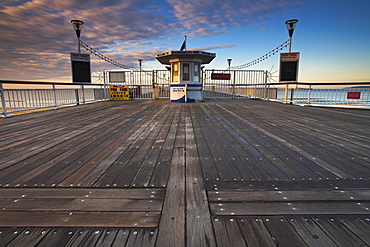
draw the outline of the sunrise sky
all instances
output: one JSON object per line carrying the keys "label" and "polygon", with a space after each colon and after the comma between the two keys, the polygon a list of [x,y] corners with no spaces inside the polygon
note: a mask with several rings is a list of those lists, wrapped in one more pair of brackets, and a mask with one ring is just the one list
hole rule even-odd
{"label": "sunrise sky", "polygon": [[[299,81],[305,82],[370,81],[370,0],[190,0],[0,0],[0,80],[29,80],[71,82],[70,52],[76,52],[77,46],[76,36],[70,21],[76,19],[85,21],[80,39],[104,55],[122,64],[138,67],[138,59],[142,59],[144,70],[165,69],[154,58],[155,53],[179,49],[187,34],[187,49],[203,50],[216,53],[217,57],[211,64],[206,66],[207,69],[227,69],[227,58],[232,58],[232,66],[242,65],[254,60],[277,47],[289,38],[284,22],[289,19],[299,19],[293,38],[292,51],[301,52],[299,75]],[[278,70],[279,65],[279,54],[248,69]],[[92,55],[92,71],[97,72],[117,68]]]}

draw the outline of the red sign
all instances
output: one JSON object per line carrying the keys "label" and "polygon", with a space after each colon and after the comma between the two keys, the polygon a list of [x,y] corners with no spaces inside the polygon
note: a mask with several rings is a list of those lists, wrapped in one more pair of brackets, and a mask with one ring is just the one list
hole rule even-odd
{"label": "red sign", "polygon": [[231,78],[230,74],[220,73],[212,73],[211,75],[211,79],[216,80],[230,80],[230,76]]}
{"label": "red sign", "polygon": [[90,62],[90,54],[75,53],[71,53],[71,61],[77,61],[86,62]]}
{"label": "red sign", "polygon": [[362,92],[348,92],[347,95],[347,99],[360,99],[361,93]]}
{"label": "red sign", "polygon": [[299,60],[300,54],[299,52],[294,52],[290,53],[281,53],[281,61],[288,61],[295,60]]}

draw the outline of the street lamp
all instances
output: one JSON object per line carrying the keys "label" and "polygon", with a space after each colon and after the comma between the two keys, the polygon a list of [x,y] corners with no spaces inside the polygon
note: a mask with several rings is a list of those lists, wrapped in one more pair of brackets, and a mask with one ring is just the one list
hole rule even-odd
{"label": "street lamp", "polygon": [[142,62],[143,60],[142,59],[138,59],[140,71],[139,76],[140,84],[141,82],[142,77],[141,79],[142,66]]}
{"label": "street lamp", "polygon": [[288,20],[285,22],[287,29],[288,30],[290,39],[289,44],[289,52],[288,50],[289,54],[291,52],[292,40],[293,33],[295,28],[298,21],[297,19],[290,19],[292,20]]}
{"label": "street lamp", "polygon": [[76,31],[76,33],[78,40],[78,44],[77,49],[79,54],[80,52],[80,36],[84,22],[80,20],[71,20],[71,22],[75,31]]}

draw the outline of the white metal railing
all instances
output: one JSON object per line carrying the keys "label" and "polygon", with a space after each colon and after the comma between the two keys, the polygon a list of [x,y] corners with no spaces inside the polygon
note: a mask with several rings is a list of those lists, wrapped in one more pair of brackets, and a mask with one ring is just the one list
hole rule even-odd
{"label": "white metal railing", "polygon": [[[261,70],[203,70],[203,94],[204,98],[214,98],[227,97],[225,98],[243,97],[257,94],[262,97],[264,96],[267,80],[267,71]],[[212,74],[224,74],[229,75],[230,80],[221,79],[212,79]],[[250,87],[250,85],[254,85],[254,88]]]}
{"label": "white metal railing", "polygon": [[[206,71],[204,78],[204,94],[205,98],[210,97],[239,97],[258,98],[292,104],[312,106],[320,105],[333,106],[360,107],[370,107],[370,82],[349,82],[327,83],[311,83],[295,82],[267,83],[267,72],[259,71],[232,71],[224,70],[222,71]],[[230,80],[216,81],[218,80],[211,80],[210,72],[223,73],[229,73],[231,76]]]}
{"label": "white metal railing", "polygon": [[[112,71],[105,71],[105,80],[108,84],[121,85],[126,85],[128,86],[133,99],[146,99],[165,98],[169,98],[169,89],[170,71],[166,70],[157,70],[149,71],[141,70],[137,71],[133,70],[116,70]],[[118,76],[111,76],[111,72],[113,74],[121,74]],[[116,79],[119,78],[119,80]]]}
{"label": "white metal railing", "polygon": [[[258,98],[292,104],[316,106],[315,105],[349,106],[352,107],[370,107],[370,82],[326,83],[303,83],[299,82],[289,83],[267,83],[266,73],[262,71],[215,71],[218,73],[231,73],[231,79],[219,81],[210,79],[212,71],[209,71],[204,74],[203,83],[204,98],[211,97],[241,97]],[[13,81],[8,81],[0,80],[0,114],[7,116],[11,113],[46,108],[56,108],[67,105],[77,105],[95,101],[109,100],[109,88],[104,84],[82,84],[60,83]],[[129,85],[133,98],[145,98],[150,99],[165,98],[169,98],[169,91],[168,72],[161,72],[153,71],[150,75],[146,72],[141,74],[135,73],[130,74],[125,84]],[[162,78],[154,73],[163,73]],[[141,83],[140,77],[145,79],[145,83]],[[135,81],[138,75],[139,81]]]}
{"label": "white metal railing", "polygon": [[0,109],[0,114],[1,114],[7,117],[10,113],[33,110],[47,108],[57,108],[63,106],[84,104],[89,102],[100,101],[109,99],[109,92],[103,84],[80,84],[60,83],[38,82],[10,81],[0,81],[0,96],[1,100]]}
{"label": "white metal railing", "polygon": [[347,83],[293,83],[285,84],[285,88],[278,88],[276,96],[276,100],[285,103],[312,106],[318,105],[345,106],[359,107],[364,106],[370,106],[370,83],[366,82],[351,82]]}

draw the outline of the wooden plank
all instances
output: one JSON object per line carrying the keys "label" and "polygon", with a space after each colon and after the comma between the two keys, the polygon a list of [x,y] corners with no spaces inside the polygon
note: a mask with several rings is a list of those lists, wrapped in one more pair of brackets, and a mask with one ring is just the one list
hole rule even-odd
{"label": "wooden plank", "polygon": [[28,212],[16,211],[8,212],[0,211],[0,227],[158,227],[158,225],[160,214],[159,212],[73,212],[72,214],[69,212]]}
{"label": "wooden plank", "polygon": [[119,229],[115,228],[109,228],[107,229],[101,230],[102,232],[98,240],[95,245],[95,246],[104,247],[111,247],[114,242],[115,239],[119,231]]}
{"label": "wooden plank", "polygon": [[102,233],[101,229],[94,228],[90,228],[88,229],[84,229],[84,231],[78,235],[77,234],[77,238],[72,242],[71,246],[95,246],[96,243],[102,234]]}
{"label": "wooden plank", "polygon": [[94,199],[108,199],[106,198],[115,199],[130,199],[153,200],[160,200],[164,198],[164,189],[153,188],[149,189],[118,189],[82,188],[0,188],[0,198],[2,199],[9,198],[7,199],[41,198],[74,198],[87,199],[85,198]]}
{"label": "wooden plank", "polygon": [[59,246],[67,246],[67,244],[74,236],[79,234],[80,229],[76,228],[52,228],[54,229],[50,229],[47,233],[43,232],[40,234],[45,235],[37,244],[38,247]]}
{"label": "wooden plank", "polygon": [[10,247],[29,246],[36,246],[42,238],[44,238],[45,235],[43,234],[45,233],[47,229],[39,228],[32,228],[30,229],[25,229],[18,235],[7,245],[5,245]]}
{"label": "wooden plank", "polygon": [[150,187],[166,187],[169,175],[170,169],[170,165],[173,153],[174,144],[175,142],[179,119],[180,107],[176,106],[171,113],[170,121],[167,122],[169,129],[166,137],[163,144],[160,155],[159,155],[157,163],[150,182]]}
{"label": "wooden plank", "polygon": [[271,178],[263,168],[256,161],[248,151],[245,147],[248,146],[248,141],[242,137],[234,130],[240,127],[235,125],[235,128],[231,128],[228,124],[230,120],[226,117],[224,112],[220,111],[214,112],[207,111],[207,115],[212,121],[215,125],[218,130],[222,132],[222,137],[225,138],[225,144],[224,142],[223,147],[230,163],[230,164],[238,175],[238,179],[233,180],[252,180],[267,179]]}
{"label": "wooden plank", "polygon": [[199,156],[197,150],[191,118],[186,116],[186,153],[185,157],[186,163],[186,232],[187,236],[186,243],[187,246],[216,246],[215,238],[212,227],[211,220],[205,188],[201,169],[199,163]]}
{"label": "wooden plank", "polygon": [[3,246],[7,246],[11,241],[17,237],[22,233],[23,233],[25,229],[23,228],[6,228],[0,227],[0,233],[1,241],[0,245]]}
{"label": "wooden plank", "polygon": [[289,221],[290,223],[302,238],[307,244],[309,246],[333,247],[337,246],[315,222],[315,220],[310,217],[291,217],[293,216],[289,217]]}
{"label": "wooden plank", "polygon": [[318,190],[316,191],[325,190],[342,190],[346,191],[368,189],[370,186],[370,180],[366,180],[337,180],[333,181],[321,180],[313,181],[315,180],[289,181],[248,181],[242,182],[238,181],[236,182],[232,181],[228,182],[218,181],[212,181],[206,182],[206,190],[214,190],[216,186],[218,191],[231,191],[235,190],[240,191],[268,191],[272,190],[285,191],[310,191]]}
{"label": "wooden plank", "polygon": [[358,215],[369,213],[369,204],[363,203],[359,206],[357,202],[348,202],[338,201],[336,202],[296,202],[292,203],[288,202],[268,202],[260,203],[262,202],[238,203],[210,203],[211,212],[215,215],[313,215],[317,214],[328,215],[349,215],[347,214]]}
{"label": "wooden plank", "polygon": [[277,246],[283,246],[298,247],[307,246],[307,245],[297,233],[293,227],[291,225],[286,218],[278,217],[267,217],[265,218],[261,218],[258,220],[262,220],[266,226],[270,233],[273,239]]}
{"label": "wooden plank", "polygon": [[[126,166],[120,171],[114,182],[118,186],[130,186],[135,176],[142,165],[146,157],[152,146],[159,131],[158,125],[161,121],[161,115],[166,109],[166,107],[161,107],[153,116],[149,121],[144,124],[146,126],[141,134],[135,139],[130,147],[135,151],[134,155],[130,157],[130,159],[126,158],[127,162],[128,162]],[[150,162],[156,163],[156,159]]]}
{"label": "wooden plank", "polygon": [[[142,163],[136,174],[132,179],[131,186],[148,187],[153,173],[155,169],[160,153],[164,143],[163,137],[166,136],[168,129],[169,129],[165,124],[169,116],[169,110],[162,115],[160,120],[153,131],[146,140],[145,144],[151,144],[151,148],[147,147],[144,148],[149,150],[144,159],[141,163]],[[158,139],[161,141],[163,140],[163,142],[159,142],[158,143]],[[140,151],[138,152],[142,152],[145,150]]]}
{"label": "wooden plank", "polygon": [[[254,129],[249,126],[247,126],[243,123],[237,123],[234,116],[228,113],[223,111],[224,110],[220,108],[212,109],[218,113],[214,113],[216,119],[222,124],[219,128],[225,128],[229,133],[231,135],[230,140],[230,144],[235,150],[239,155],[244,154],[242,157],[248,168],[254,176],[251,180],[272,180],[270,179],[278,180],[287,179],[286,171],[283,173],[284,166],[278,166],[279,164],[277,160],[271,159],[271,163],[268,158],[267,160],[269,151],[265,149],[260,145],[256,145],[252,135]],[[263,134],[262,136],[261,133],[257,133],[259,139],[263,138]],[[245,170],[247,169],[242,167],[238,170]],[[232,157],[234,162],[235,157]],[[248,181],[248,177],[244,176],[242,177],[246,177]],[[240,145],[242,149],[239,147]]]}
{"label": "wooden plank", "polygon": [[113,247],[117,247],[126,246],[127,240],[130,234],[131,230],[132,229],[119,229],[119,230],[113,243],[111,246]]}
{"label": "wooden plank", "polygon": [[200,111],[200,107],[193,107],[192,110],[192,116],[194,116],[193,123],[194,128],[195,142],[197,145],[198,153],[203,175],[205,180],[210,180],[212,181],[221,179],[219,174],[216,166],[212,158],[212,155],[207,143],[206,139],[203,133],[203,128],[200,126],[203,125],[203,120],[200,119],[204,112]]}
{"label": "wooden plank", "polygon": [[[131,159],[127,166],[125,167],[116,183],[119,185],[125,184],[124,185],[136,187],[136,182],[139,182],[138,186],[145,186],[142,184],[146,183],[146,187],[148,185],[151,175],[158,158],[159,153],[159,149],[153,150],[152,147],[156,137],[160,130],[158,127],[159,121],[154,121],[148,128],[149,132],[141,146],[138,148],[136,153]],[[134,181],[136,176],[138,180]],[[145,160],[147,156],[149,159]]]}
{"label": "wooden plank", "polygon": [[275,247],[276,245],[271,236],[269,232],[263,222],[257,218],[247,217],[239,217],[237,218],[240,228],[241,228],[241,232],[244,238],[247,243],[247,246],[258,246]]}
{"label": "wooden plank", "polygon": [[[322,135],[316,135],[317,131],[326,133],[326,134],[334,132],[336,128],[330,127],[329,129],[327,125],[319,123],[321,121],[310,121],[310,123],[305,122],[298,125],[295,123],[300,122],[300,119],[296,118],[294,120],[288,121],[286,119],[277,125],[286,125],[282,129],[283,132],[285,132],[286,139],[293,143],[297,144],[306,150],[308,150],[317,157],[324,159],[329,163],[347,172],[356,178],[361,177],[362,174],[358,172],[358,169],[362,169],[363,173],[368,171],[354,163],[352,159],[348,159],[349,153],[345,154],[347,152],[340,151],[334,154],[333,151],[333,143],[318,143],[318,137]],[[334,135],[334,140],[338,138],[344,132],[346,132],[346,127],[342,128],[342,129]],[[342,167],[338,166],[338,162],[342,160],[348,164]],[[337,145],[337,142],[334,141],[334,144]],[[303,134],[301,135],[298,134],[303,132]],[[327,119],[323,120],[327,122]],[[358,145],[361,142],[357,142]]]}
{"label": "wooden plank", "polygon": [[77,183],[82,185],[80,186],[85,186],[89,187],[93,185],[105,172],[113,166],[117,166],[119,164],[121,168],[123,163],[120,159],[125,151],[128,149],[132,142],[132,140],[137,132],[141,125],[139,124],[143,118],[140,118],[133,122],[133,126],[129,129],[122,135],[120,139],[125,140],[114,148],[113,152],[107,157],[103,160],[96,166]]}
{"label": "wooden plank", "polygon": [[155,229],[149,229],[139,228],[141,229],[136,229],[132,230],[127,241],[126,246],[137,246],[154,247],[155,245],[157,235],[158,231]]}
{"label": "wooden plank", "polygon": [[366,189],[367,190],[331,190],[309,191],[283,191],[279,190],[269,191],[222,191],[219,190],[215,191],[209,191],[208,193],[210,201],[225,202],[246,202],[261,201],[266,202],[271,201],[286,201],[290,202],[303,201],[370,201],[370,190]]}
{"label": "wooden plank", "polygon": [[[22,182],[24,183],[39,184],[45,183],[49,185],[53,184],[57,184],[63,180],[67,176],[73,173],[86,163],[98,153],[99,153],[100,148],[110,144],[113,140],[109,140],[110,137],[115,137],[113,133],[106,134],[106,130],[101,132],[96,135],[91,135],[90,137],[80,144],[77,141],[78,146],[70,147],[72,150],[55,160],[53,160],[43,165],[43,167],[36,167],[37,173],[32,175],[31,179]],[[100,139],[103,143],[101,144],[95,141]],[[108,132],[112,130],[108,128]],[[92,149],[92,145],[94,146]]]}
{"label": "wooden plank", "polygon": [[237,221],[236,218],[230,217],[214,217],[212,223],[213,221],[213,225],[218,246],[239,246],[237,247],[247,246],[246,242],[243,237],[240,231],[240,229]]}
{"label": "wooden plank", "polygon": [[356,235],[364,242],[368,245],[370,245],[370,224],[366,221],[360,218],[361,217],[351,216],[337,216],[335,218],[345,225],[348,229]]}
{"label": "wooden plank", "polygon": [[[128,149],[123,152],[105,172],[104,174],[95,181],[94,186],[101,187],[114,186],[114,184],[118,187],[123,187],[128,186],[132,179],[132,177],[137,168],[131,160],[136,154],[139,148],[144,142],[146,137],[150,134],[150,130],[148,127],[158,116],[165,109],[163,107],[155,111],[153,115],[145,116],[145,121],[143,121],[138,129],[127,139],[127,143],[129,144]],[[129,174],[125,175],[129,172]]]}
{"label": "wooden plank", "polygon": [[[315,161],[317,165],[329,171],[333,174],[340,178],[346,178],[350,177],[350,175],[331,163],[326,162],[325,159],[314,156],[313,157],[311,153],[312,151],[312,147],[303,149],[303,148],[293,144],[292,142],[287,142],[288,136],[281,137],[266,129],[264,129],[253,123],[245,117],[241,116],[235,112],[232,111],[222,106],[219,107],[245,122],[251,126],[260,130],[261,132],[270,137],[277,140],[287,147],[295,150],[300,152],[300,156],[301,155],[309,159],[315,158]],[[306,151],[306,150],[310,150],[311,151]],[[273,166],[269,166],[267,167],[271,167]],[[301,141],[304,142],[304,140]]]}
{"label": "wooden plank", "polygon": [[137,199],[125,199],[121,198],[117,199],[96,199],[86,198],[82,199],[64,198],[54,198],[32,199],[20,198],[22,199],[2,199],[0,202],[0,206],[3,210],[8,211],[67,211],[71,212],[78,211],[89,211],[114,212],[153,211],[160,211],[162,207],[162,200],[157,200],[147,199],[143,200]]}
{"label": "wooden plank", "polygon": [[315,217],[316,222],[327,234],[337,245],[342,246],[366,246],[365,242],[362,241],[359,237],[355,235],[343,224],[337,219],[333,217],[318,216],[320,217]]}
{"label": "wooden plank", "polygon": [[90,228],[86,228],[88,229],[78,229],[80,230],[76,232],[68,242],[66,245],[67,246],[75,247],[82,246],[83,246],[84,242],[84,239],[89,238],[94,231],[98,234],[98,229]]}
{"label": "wooden plank", "polygon": [[[84,142],[84,137],[98,133],[105,132],[101,130],[106,129],[106,125],[108,125],[112,119],[118,120],[116,115],[113,119],[111,116],[98,123],[95,121],[90,122],[85,124],[84,128],[77,128],[75,131],[68,131],[74,127],[78,127],[79,122],[75,120],[74,122],[70,123],[64,119],[63,125],[60,125],[60,119],[54,121],[58,121],[53,126],[52,120],[48,119],[49,125],[43,128],[50,132],[49,133],[48,138],[51,134],[53,138],[48,139],[41,141],[37,141],[39,146],[31,145],[30,148],[32,150],[25,152],[23,149],[17,157],[11,158],[10,163],[4,161],[2,164],[5,166],[13,165],[6,170],[8,174],[13,171],[23,172],[18,168],[24,167],[26,163],[28,168],[35,161],[39,160],[38,164],[46,162],[48,158],[48,153],[54,153],[54,155],[65,152],[65,148],[72,143]],[[55,126],[62,126],[64,125],[65,127],[54,133]],[[19,161],[24,161],[18,164]],[[21,148],[26,148],[27,146],[23,147]],[[9,158],[9,155],[5,156]],[[5,175],[7,173],[1,173]],[[32,129],[34,127],[29,127]],[[76,135],[78,137],[76,140]]]}
{"label": "wooden plank", "polygon": [[[309,160],[295,151],[283,145],[278,141],[263,134],[258,129],[250,128],[248,133],[242,130],[238,131],[241,133],[248,136],[250,141],[252,145],[256,146],[263,153],[265,157],[272,161],[275,165],[291,179],[297,180],[307,178],[317,178],[319,174],[326,174],[325,178],[330,174],[325,170],[319,167],[313,170],[308,168],[311,165],[315,163]],[[226,117],[224,121],[228,121],[233,124],[233,128],[239,128],[238,123],[229,121]],[[276,129],[273,130],[276,132]]]}
{"label": "wooden plank", "polygon": [[[205,116],[198,116],[198,120],[201,127],[211,154],[211,158],[216,166],[221,179],[225,181],[234,181],[234,179],[238,177],[230,165],[228,159],[227,159],[222,146],[220,146],[219,139],[223,138],[221,135],[211,122],[210,119]],[[205,112],[207,110],[203,109]]]}
{"label": "wooden plank", "polygon": [[185,152],[184,148],[175,148],[174,151],[172,160],[169,180],[167,186],[166,194],[162,212],[162,216],[159,225],[159,229],[157,241],[157,246],[178,246],[180,247],[185,246],[185,156]]}

